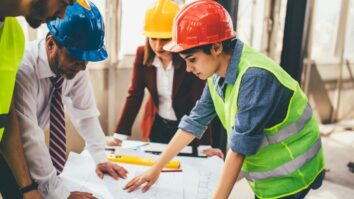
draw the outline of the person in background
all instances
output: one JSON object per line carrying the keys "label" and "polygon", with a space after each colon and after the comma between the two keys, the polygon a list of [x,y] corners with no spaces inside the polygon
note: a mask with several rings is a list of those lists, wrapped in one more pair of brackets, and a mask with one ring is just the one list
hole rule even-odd
{"label": "person in background", "polygon": [[241,171],[247,180],[257,198],[267,199],[274,198],[301,199],[305,197],[310,190],[319,188],[323,182],[325,166],[319,128],[307,98],[297,82],[276,63],[264,55],[256,51],[236,37],[230,15],[220,4],[211,0],[199,0],[189,4],[177,14],[174,25],[172,42],[163,47],[168,51],[178,53],[187,62],[187,70],[200,78],[208,81],[201,98],[188,116],[184,117],[180,123],[178,131],[156,163],[145,173],[131,180],[125,187],[127,191],[132,191],[142,184],[146,183],[143,188],[143,192],[148,190],[157,179],[164,165],[176,155],[181,149],[195,138],[201,136],[206,125],[217,115],[228,132],[230,149],[227,154],[219,182],[212,197],[214,199],[227,199]]}
{"label": "person in background", "polygon": [[28,199],[41,199],[42,197],[36,188],[36,183],[31,178],[27,166],[26,160],[23,154],[22,144],[20,138],[17,118],[14,107],[12,102],[12,98],[15,81],[16,73],[22,58],[24,50],[25,41],[22,29],[17,21],[16,16],[24,16],[31,27],[36,28],[42,23],[50,19],[58,17],[63,17],[67,6],[75,2],[69,0],[65,1],[51,0],[1,0],[0,3],[0,154],[0,192],[4,199],[17,199],[21,198]]}
{"label": "person in background", "polygon": [[[141,128],[144,140],[150,140],[151,142],[168,143],[174,135],[178,127],[178,124],[183,115],[188,114],[199,98],[205,85],[205,81],[199,79],[191,74],[186,72],[185,62],[180,58],[178,54],[165,51],[162,47],[171,40],[173,20],[179,9],[178,5],[174,2],[170,0],[160,0],[152,7],[148,9],[145,16],[144,35],[147,37],[145,45],[138,47],[133,69],[133,76],[121,117],[116,127],[114,136],[107,139],[107,145],[113,146],[120,145],[121,140],[124,140],[131,135],[131,128],[141,106],[144,96],[145,88],[147,88],[150,94],[144,112]],[[209,148],[203,152],[209,156],[216,155],[223,158],[224,156],[221,150],[216,148]],[[210,135],[211,129],[204,128],[209,132],[205,135]],[[192,145],[197,146],[197,140]],[[219,131],[214,131],[211,133],[219,133]]]}
{"label": "person in background", "polygon": [[[104,44],[104,26],[103,19],[97,7],[89,1],[87,5],[83,6],[78,3],[68,7],[64,18],[51,21],[47,23],[49,32],[45,38],[29,43],[26,47],[23,60],[17,75],[14,96],[15,107],[19,120],[19,125],[25,153],[32,177],[39,183],[38,189],[46,199],[91,199],[95,198],[91,193],[81,192],[70,192],[58,176],[63,170],[66,159],[66,134],[64,108],[64,104],[71,116],[73,124],[85,141],[86,147],[96,164],[96,173],[102,179],[105,172],[116,179],[126,177],[127,171],[122,167],[108,162],[104,149],[105,145],[105,138],[98,119],[99,113],[97,109],[92,87],[86,67],[89,61],[102,61],[108,57]],[[49,125],[49,148],[45,145],[44,131]]]}

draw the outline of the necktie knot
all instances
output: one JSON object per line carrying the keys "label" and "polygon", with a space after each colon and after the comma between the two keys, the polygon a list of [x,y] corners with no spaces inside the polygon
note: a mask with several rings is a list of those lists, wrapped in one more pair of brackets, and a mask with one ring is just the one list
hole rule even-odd
{"label": "necktie knot", "polygon": [[61,89],[62,87],[63,82],[64,80],[63,76],[56,76],[54,77],[50,77],[51,82],[55,89]]}

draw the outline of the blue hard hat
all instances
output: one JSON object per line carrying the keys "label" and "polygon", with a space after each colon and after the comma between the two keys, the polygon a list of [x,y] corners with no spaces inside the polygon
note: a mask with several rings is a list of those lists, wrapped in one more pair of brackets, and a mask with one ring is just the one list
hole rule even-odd
{"label": "blue hard hat", "polygon": [[72,56],[78,60],[83,61],[101,61],[107,58],[108,55],[104,45],[104,24],[103,19],[97,7],[93,3],[88,1],[90,9],[85,8],[78,3],[73,4],[72,6],[68,6],[65,15],[63,19],[56,18],[58,19],[51,21],[50,20],[47,24],[49,30],[54,39],[66,48]]}

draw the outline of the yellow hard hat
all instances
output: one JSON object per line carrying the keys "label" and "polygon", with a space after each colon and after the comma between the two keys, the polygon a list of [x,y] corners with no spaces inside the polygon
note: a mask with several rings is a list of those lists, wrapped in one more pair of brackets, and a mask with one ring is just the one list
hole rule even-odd
{"label": "yellow hard hat", "polygon": [[91,9],[91,8],[88,2],[86,1],[88,0],[77,0],[78,3],[83,7],[89,10]]}
{"label": "yellow hard hat", "polygon": [[174,2],[170,0],[158,0],[158,2],[152,7],[147,10],[145,17],[144,30],[144,34],[146,37],[153,38],[171,38],[172,36],[172,31],[173,21],[176,14],[178,13],[179,9],[178,5]]}

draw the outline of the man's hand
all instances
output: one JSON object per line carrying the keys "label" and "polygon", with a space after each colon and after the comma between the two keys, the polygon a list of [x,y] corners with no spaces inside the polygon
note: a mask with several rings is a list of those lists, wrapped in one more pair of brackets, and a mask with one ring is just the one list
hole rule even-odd
{"label": "man's hand", "polygon": [[215,155],[221,158],[222,159],[224,159],[224,155],[222,151],[220,149],[216,148],[210,148],[203,150],[203,154],[204,152],[208,157],[215,156]]}
{"label": "man's hand", "polygon": [[128,171],[122,167],[116,164],[115,164],[108,162],[104,162],[106,163],[101,163],[97,165],[96,172],[98,176],[99,176],[102,180],[105,173],[111,175],[116,181],[119,177],[125,179],[127,176]]}
{"label": "man's hand", "polygon": [[94,197],[92,193],[84,192],[80,192],[74,191],[76,192],[71,192],[68,198],[69,199],[96,199],[98,198]]}
{"label": "man's hand", "polygon": [[143,187],[142,192],[146,192],[155,182],[158,178],[160,174],[160,172],[150,169],[143,174],[132,179],[124,188],[124,190],[126,190],[129,192],[131,192],[141,185],[146,182],[146,185]]}
{"label": "man's hand", "polygon": [[30,191],[26,193],[23,194],[23,199],[44,199],[44,198],[40,193],[38,190],[33,190],[31,191]]}
{"label": "man's hand", "polygon": [[119,138],[115,138],[112,136],[107,136],[106,139],[106,145],[109,146],[115,147],[116,146],[121,146],[122,144],[122,140],[118,139]]}

